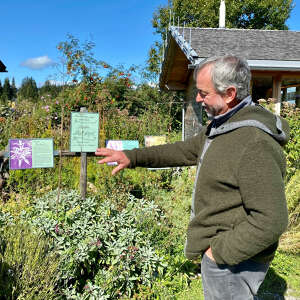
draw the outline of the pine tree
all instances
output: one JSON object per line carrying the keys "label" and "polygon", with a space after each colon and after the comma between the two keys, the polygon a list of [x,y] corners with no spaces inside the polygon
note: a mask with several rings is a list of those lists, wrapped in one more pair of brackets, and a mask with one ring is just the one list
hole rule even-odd
{"label": "pine tree", "polygon": [[21,98],[36,102],[38,98],[38,89],[35,80],[31,77],[27,77],[22,80],[22,82],[21,86],[18,93],[18,94]]}
{"label": "pine tree", "polygon": [[12,78],[11,89],[11,100],[15,100],[17,96],[17,89],[15,84],[15,80],[16,79]]}
{"label": "pine tree", "polygon": [[1,79],[0,82],[0,103],[1,101],[3,88],[2,87]]}
{"label": "pine tree", "polygon": [[5,79],[2,91],[2,95],[1,97],[2,103],[7,103],[11,98],[11,94],[12,94],[11,90],[11,86],[9,80],[9,78],[5,78]]}
{"label": "pine tree", "polygon": [[48,80],[46,80],[43,86],[39,88],[39,92],[40,96],[45,95],[49,95],[54,98],[58,96],[58,95],[62,89],[62,86],[58,86],[54,84],[53,84]]}

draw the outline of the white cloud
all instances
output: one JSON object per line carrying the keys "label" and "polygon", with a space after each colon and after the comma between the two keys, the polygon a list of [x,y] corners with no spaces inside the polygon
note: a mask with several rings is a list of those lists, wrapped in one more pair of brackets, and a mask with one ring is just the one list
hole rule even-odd
{"label": "white cloud", "polygon": [[47,56],[42,56],[34,58],[30,58],[22,62],[21,65],[30,69],[38,70],[46,68],[55,64],[53,60],[52,60],[46,55]]}

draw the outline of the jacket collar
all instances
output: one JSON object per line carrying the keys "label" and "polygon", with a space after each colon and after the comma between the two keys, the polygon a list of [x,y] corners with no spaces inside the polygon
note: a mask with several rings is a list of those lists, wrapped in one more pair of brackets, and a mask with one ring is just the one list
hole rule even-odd
{"label": "jacket collar", "polygon": [[242,108],[254,104],[250,95],[245,98],[237,105],[225,113],[214,117],[213,118],[210,124],[209,124],[207,128],[206,135],[209,135],[212,128],[217,128],[224,123],[229,119]]}

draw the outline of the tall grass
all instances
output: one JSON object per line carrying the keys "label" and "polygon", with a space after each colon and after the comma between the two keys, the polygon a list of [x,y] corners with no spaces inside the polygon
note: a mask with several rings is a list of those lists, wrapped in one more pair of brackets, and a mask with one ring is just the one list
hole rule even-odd
{"label": "tall grass", "polygon": [[30,300],[34,299],[39,300],[50,299],[54,299],[56,294],[55,287],[58,280],[58,271],[59,259],[50,247],[50,241],[42,236],[35,233],[27,226],[21,223],[4,227],[1,231],[0,275],[0,298],[9,300],[18,299]]}

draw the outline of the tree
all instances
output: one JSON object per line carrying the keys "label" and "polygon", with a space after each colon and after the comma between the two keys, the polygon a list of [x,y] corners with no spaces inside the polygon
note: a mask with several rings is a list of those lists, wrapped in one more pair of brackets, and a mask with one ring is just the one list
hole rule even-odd
{"label": "tree", "polygon": [[96,44],[92,41],[87,41],[81,44],[80,40],[69,34],[67,36],[67,40],[58,44],[57,49],[62,53],[63,57],[63,63],[65,63],[67,67],[66,73],[73,78],[73,82],[84,81],[89,81],[91,76],[96,75],[93,77],[98,76],[97,70],[101,67],[106,68],[110,67],[103,61],[99,61],[94,58],[94,54],[92,51]]}
{"label": "tree", "polygon": [[27,77],[22,80],[22,83],[20,88],[18,94],[21,98],[27,99],[33,101],[37,101],[38,95],[38,89],[35,80],[31,77]]}
{"label": "tree", "polygon": [[[275,30],[284,30],[289,29],[285,23],[294,7],[293,0],[226,0],[226,28],[264,29]],[[165,40],[168,28],[170,23],[177,26],[179,21],[179,26],[208,28],[209,27],[214,28],[218,27],[219,21],[219,12],[220,0],[174,0],[167,6],[162,6],[157,8],[153,15],[152,23],[156,34],[160,35],[161,41]],[[158,66],[162,51],[162,42],[156,42],[150,49],[148,63],[148,72],[154,72],[158,75],[159,70]]]}
{"label": "tree", "polygon": [[[3,89],[2,84],[0,79],[0,100],[1,100],[2,96],[2,91]],[[0,102],[1,102],[1,101],[0,101]]]}
{"label": "tree", "polygon": [[17,95],[17,89],[15,84],[15,80],[16,79],[12,78],[11,89],[11,100],[12,100],[16,99]]}
{"label": "tree", "polygon": [[63,87],[64,86],[53,84],[50,82],[52,81],[46,80],[43,86],[39,89],[39,93],[41,96],[44,95],[50,95],[51,97],[56,98],[61,91],[62,91]]}
{"label": "tree", "polygon": [[5,103],[11,99],[12,93],[11,86],[9,80],[9,78],[5,78],[4,84],[2,90],[2,94],[1,99],[3,103]]}
{"label": "tree", "polygon": [[126,69],[122,66],[114,67],[103,61],[94,58],[93,48],[96,46],[92,41],[87,41],[83,43],[79,40],[71,35],[67,35],[67,40],[58,44],[57,48],[62,54],[62,61],[66,66],[66,75],[73,79],[72,80],[73,86],[69,85],[77,106],[97,105],[97,109],[103,113],[112,107],[122,109],[126,107],[124,95],[131,89],[133,82],[131,78],[132,73],[136,72],[136,66],[132,66]]}
{"label": "tree", "polygon": [[99,72],[105,73],[112,68],[109,65],[103,61],[98,60],[94,58],[93,48],[95,47],[95,43],[91,41],[87,41],[83,43],[78,39],[71,35],[67,35],[67,40],[58,44],[57,49],[61,52],[62,56],[61,58],[62,64],[66,66],[66,72],[62,72],[63,78],[67,77],[73,81],[68,80],[69,83],[73,82],[73,92],[75,92],[77,105],[81,106],[92,105],[96,103],[101,104],[101,107],[105,98],[107,101],[106,97],[102,97],[101,92],[99,89],[102,79],[102,73],[100,77]]}
{"label": "tree", "polygon": [[168,130],[174,129],[178,130],[181,126],[182,109],[182,102],[180,99],[180,94],[175,92],[168,92],[160,91],[157,87],[149,86],[149,84],[144,83],[137,85],[136,89],[128,90],[124,97],[124,101],[126,104],[126,108],[130,114],[138,117],[143,115],[146,111],[151,112],[155,114],[159,113],[167,119],[169,119],[169,123]]}

